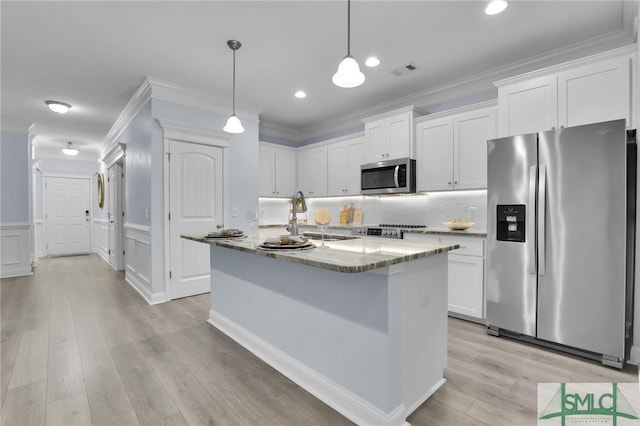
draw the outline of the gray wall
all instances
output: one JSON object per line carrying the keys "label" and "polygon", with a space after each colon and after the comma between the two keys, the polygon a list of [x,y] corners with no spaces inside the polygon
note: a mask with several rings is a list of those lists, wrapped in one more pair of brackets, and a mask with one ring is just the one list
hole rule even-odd
{"label": "gray wall", "polygon": [[28,132],[25,128],[24,133],[4,131],[0,134],[0,223],[26,223],[30,221],[29,206],[30,189],[28,184],[31,171],[28,144],[29,146]]}

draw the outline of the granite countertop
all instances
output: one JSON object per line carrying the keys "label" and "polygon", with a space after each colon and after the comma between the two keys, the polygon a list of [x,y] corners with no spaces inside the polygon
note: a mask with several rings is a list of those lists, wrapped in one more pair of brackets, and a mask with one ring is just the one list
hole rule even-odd
{"label": "granite countertop", "polygon": [[[409,242],[401,240],[390,241],[384,238],[364,237],[349,240],[325,242],[327,249],[320,249],[320,241],[311,240],[318,247],[308,250],[261,251],[254,246],[250,237],[235,240],[227,239],[209,239],[201,236],[187,235],[181,235],[182,238],[226,248],[320,268],[345,273],[356,273],[374,270],[392,265],[446,252],[458,248],[458,244],[437,244],[422,242]],[[275,228],[262,229],[255,243],[263,241],[269,236],[288,234],[281,229]]]}

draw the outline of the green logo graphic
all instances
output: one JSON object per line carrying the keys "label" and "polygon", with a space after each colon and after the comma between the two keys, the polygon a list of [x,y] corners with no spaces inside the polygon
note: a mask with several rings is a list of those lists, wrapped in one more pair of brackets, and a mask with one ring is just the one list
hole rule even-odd
{"label": "green logo graphic", "polygon": [[629,402],[618,388],[618,383],[612,383],[612,388],[611,393],[567,393],[565,383],[561,383],[559,388],[543,411],[539,419],[544,420],[559,417],[561,418],[561,425],[565,426],[567,417],[578,416],[608,416],[612,418],[613,426],[617,426],[617,420],[619,417],[629,419],[639,419]]}

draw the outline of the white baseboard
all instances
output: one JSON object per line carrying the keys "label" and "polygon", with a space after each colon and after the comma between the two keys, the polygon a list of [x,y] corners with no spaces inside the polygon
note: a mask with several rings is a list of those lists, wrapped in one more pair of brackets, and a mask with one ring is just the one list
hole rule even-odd
{"label": "white baseboard", "polygon": [[134,274],[130,274],[125,271],[125,281],[145,299],[149,305],[153,305],[168,302],[165,292],[155,293],[150,292],[147,287],[140,282],[135,276]]}
{"label": "white baseboard", "polygon": [[[402,404],[389,413],[385,413],[365,400],[356,395],[303,364],[217,312],[210,310],[208,322],[297,384],[356,424],[372,426],[409,426],[405,419],[408,412]],[[434,392],[442,384],[440,383],[429,395]]]}
{"label": "white baseboard", "polygon": [[[633,345],[630,351],[630,357],[629,362],[636,365],[640,366],[640,346],[636,345]],[[639,380],[640,378],[640,368],[639,370]]]}

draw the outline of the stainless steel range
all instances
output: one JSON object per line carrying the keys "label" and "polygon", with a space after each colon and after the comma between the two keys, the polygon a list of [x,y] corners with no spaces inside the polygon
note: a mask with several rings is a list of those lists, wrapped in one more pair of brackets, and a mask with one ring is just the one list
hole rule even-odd
{"label": "stainless steel range", "polygon": [[357,235],[383,237],[385,238],[404,239],[404,231],[408,229],[417,229],[426,228],[426,225],[413,225],[391,224],[381,224],[377,226],[372,226],[352,227],[352,234]]}

